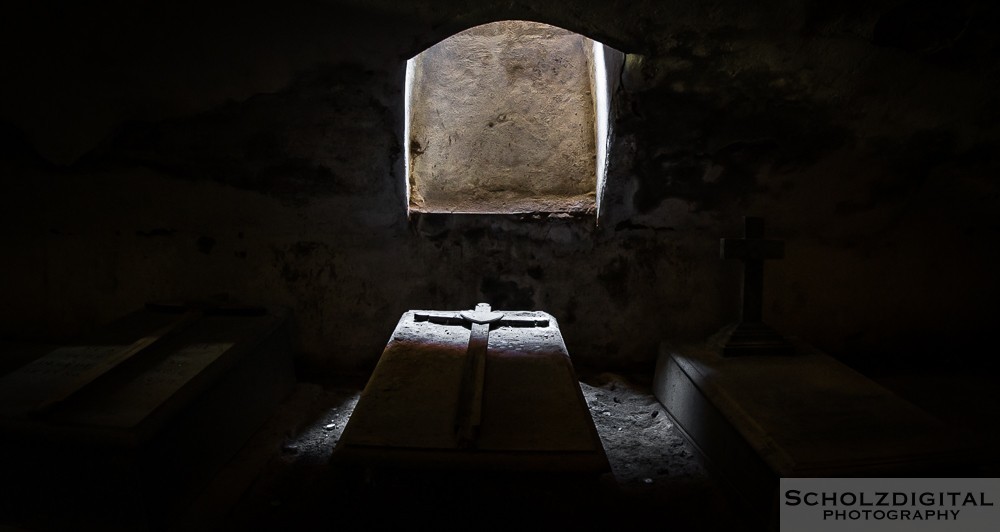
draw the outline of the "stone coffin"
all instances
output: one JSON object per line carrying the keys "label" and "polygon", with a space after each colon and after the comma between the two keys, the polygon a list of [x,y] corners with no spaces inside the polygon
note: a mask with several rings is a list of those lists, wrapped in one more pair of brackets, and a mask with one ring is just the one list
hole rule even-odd
{"label": "stone coffin", "polygon": [[[0,479],[1,513],[9,519],[32,526],[122,528],[159,528],[192,497],[197,488],[234,454],[295,385],[284,311],[259,309],[244,315],[195,311],[168,312],[143,309],[120,320],[84,343],[58,348],[0,378],[0,460],[5,474]],[[117,365],[109,363],[136,345],[143,347]]]}
{"label": "stone coffin", "polygon": [[489,333],[482,393],[482,413],[478,436],[472,445],[462,446],[456,438],[456,417],[464,406],[462,390],[470,327],[414,320],[415,315],[426,311],[404,312],[365,388],[333,454],[333,462],[368,468],[438,469],[454,471],[601,474],[610,471],[607,458],[584,399],[556,320],[545,312],[505,312],[508,317],[547,322],[544,326],[530,327],[493,326]]}
{"label": "stone coffin", "polygon": [[734,489],[761,524],[775,526],[779,480],[783,477],[891,477],[957,475],[968,472],[972,455],[957,434],[940,421],[830,357],[802,343],[792,341],[798,355],[721,357],[719,346],[661,347],[654,380],[654,393],[690,441],[699,449],[711,468]]}

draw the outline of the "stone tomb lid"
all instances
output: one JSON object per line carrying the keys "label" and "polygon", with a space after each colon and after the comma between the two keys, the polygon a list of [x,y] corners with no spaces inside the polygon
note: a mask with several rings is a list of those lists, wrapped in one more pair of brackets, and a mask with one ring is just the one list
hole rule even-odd
{"label": "stone tomb lid", "polygon": [[0,431],[27,436],[68,438],[86,441],[132,445],[143,442],[173,415],[209,387],[238,360],[245,351],[273,332],[284,320],[285,311],[277,308],[258,316],[204,315],[128,359],[57,404],[40,410],[39,405],[106,358],[153,331],[167,327],[178,318],[178,314],[158,312],[143,309],[119,320],[86,342],[58,348],[0,378]]}
{"label": "stone tomb lid", "polygon": [[509,467],[558,467],[568,465],[565,461],[532,458],[578,455],[573,467],[606,471],[607,459],[588,410],[556,320],[544,312],[504,312],[510,318],[548,320],[545,326],[530,327],[492,326],[489,333],[483,393],[481,425],[474,449],[461,449],[456,445],[455,424],[467,346],[470,338],[470,327],[413,320],[415,314],[435,311],[408,311],[401,317],[343,433],[334,457],[375,458],[384,461],[480,464],[488,462]]}
{"label": "stone tomb lid", "polygon": [[952,429],[936,418],[892,393],[875,382],[807,344],[794,340],[798,356],[767,356],[721,357],[713,347],[690,346],[674,349],[664,346],[664,355],[671,356],[696,385],[778,475],[784,477],[853,475],[882,471],[901,471],[952,464],[969,451]]}

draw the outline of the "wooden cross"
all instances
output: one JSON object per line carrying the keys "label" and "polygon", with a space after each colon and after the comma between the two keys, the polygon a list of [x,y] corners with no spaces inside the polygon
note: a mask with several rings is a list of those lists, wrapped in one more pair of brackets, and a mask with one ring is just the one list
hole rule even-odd
{"label": "wooden cross", "polygon": [[456,413],[456,437],[460,447],[469,447],[474,445],[482,419],[482,406],[489,332],[492,326],[545,327],[549,324],[548,319],[539,319],[507,317],[504,313],[492,311],[488,303],[479,303],[474,310],[456,313],[436,314],[414,313],[414,321],[428,321],[434,323],[449,325],[469,325],[471,332],[465,359],[465,369],[459,393],[458,409]]}
{"label": "wooden cross", "polygon": [[787,354],[792,352],[792,346],[778,333],[763,323],[762,315],[763,301],[763,262],[767,259],[779,259],[784,257],[784,241],[764,239],[764,218],[747,216],[743,219],[745,224],[744,239],[721,239],[721,257],[725,259],[738,259],[743,261],[742,303],[740,320],[727,340],[722,352],[726,356],[749,354]]}

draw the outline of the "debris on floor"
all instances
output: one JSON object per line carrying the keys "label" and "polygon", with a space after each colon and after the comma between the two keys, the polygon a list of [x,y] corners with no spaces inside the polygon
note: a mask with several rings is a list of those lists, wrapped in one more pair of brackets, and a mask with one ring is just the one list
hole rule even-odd
{"label": "debris on floor", "polygon": [[[613,476],[608,491],[595,495],[604,508],[592,509],[638,521],[669,511],[674,513],[675,521],[713,531],[725,517],[728,502],[706,472],[697,455],[644,383],[614,373],[602,373],[582,379],[581,388],[611,465]],[[290,407],[283,409],[282,419],[273,420],[260,432],[259,439],[272,442],[274,451],[260,466],[253,481],[230,511],[226,520],[227,528],[241,529],[279,522],[288,529],[305,528],[316,519],[333,512],[349,520],[348,513],[360,510],[338,502],[331,486],[328,461],[360,396],[361,385],[324,387],[313,384],[300,384]]]}

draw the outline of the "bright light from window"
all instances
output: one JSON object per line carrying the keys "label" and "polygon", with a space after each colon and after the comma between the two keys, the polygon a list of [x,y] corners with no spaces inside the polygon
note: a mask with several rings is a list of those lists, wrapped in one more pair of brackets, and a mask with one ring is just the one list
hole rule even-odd
{"label": "bright light from window", "polygon": [[527,21],[504,21],[471,28],[440,42],[406,62],[404,135],[407,209],[420,212],[491,213],[561,212],[596,213],[603,188],[607,164],[609,116],[608,80],[604,45],[561,28]]}

